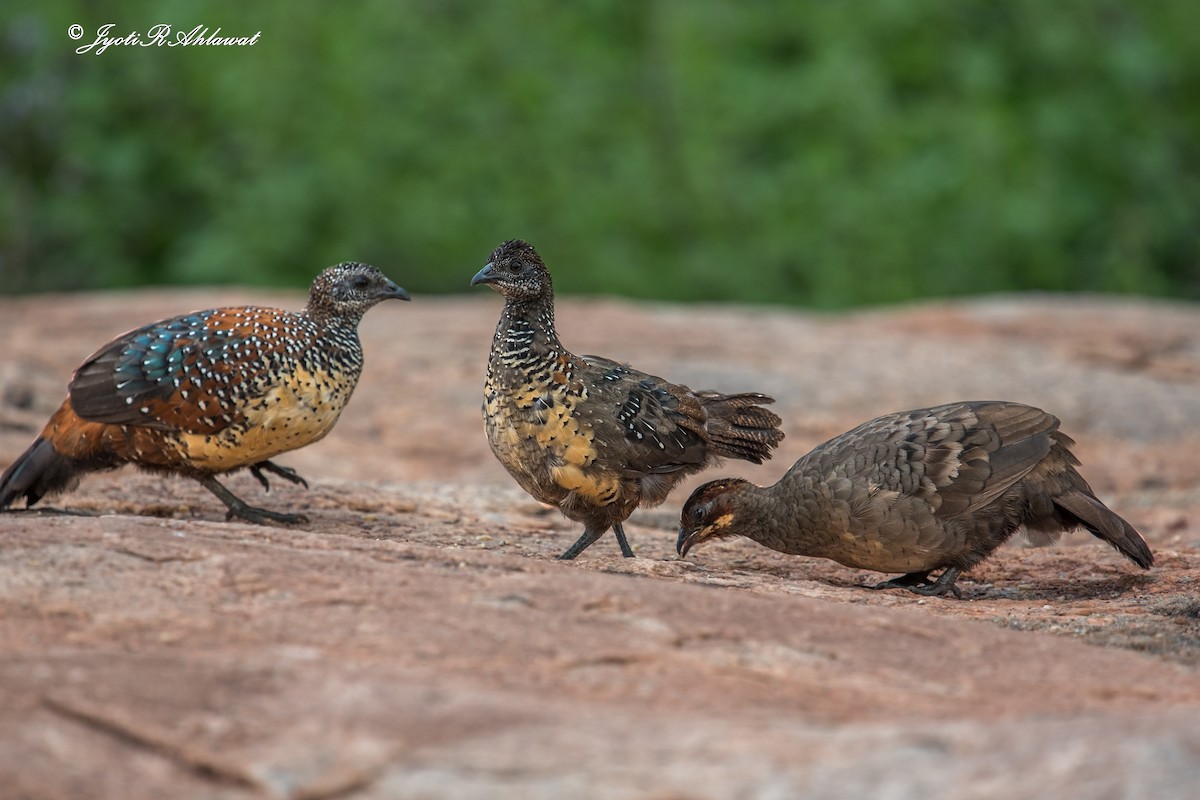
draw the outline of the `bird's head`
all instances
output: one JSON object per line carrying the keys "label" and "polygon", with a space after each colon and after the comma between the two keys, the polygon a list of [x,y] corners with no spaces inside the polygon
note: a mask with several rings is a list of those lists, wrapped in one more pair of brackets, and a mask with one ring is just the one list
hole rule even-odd
{"label": "bird's head", "polygon": [[676,544],[677,553],[683,558],[694,547],[710,540],[739,535],[737,497],[754,485],[745,480],[732,478],[713,481],[696,488],[681,510],[680,529]]}
{"label": "bird's head", "polygon": [[386,277],[383,273],[373,266],[356,262],[343,262],[321,272],[310,287],[309,313],[318,316],[358,319],[369,309],[383,300],[392,299],[411,300],[408,292]]}
{"label": "bird's head", "polygon": [[508,300],[531,300],[545,297],[552,292],[552,283],[549,271],[533,246],[521,240],[511,240],[502,244],[493,251],[488,262],[472,279],[471,285],[486,284],[491,286]]}

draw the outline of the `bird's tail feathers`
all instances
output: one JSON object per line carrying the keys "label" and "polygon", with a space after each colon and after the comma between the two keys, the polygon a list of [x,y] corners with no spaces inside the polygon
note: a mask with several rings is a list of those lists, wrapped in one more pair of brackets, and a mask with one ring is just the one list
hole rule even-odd
{"label": "bird's tail feathers", "polygon": [[711,452],[716,455],[740,459],[758,464],[771,458],[773,450],[785,435],[779,428],[782,418],[762,406],[775,402],[773,398],[759,393],[748,393],[729,395],[714,393],[702,393],[701,398],[707,413],[706,429]]}
{"label": "bird's tail feathers", "polygon": [[33,443],[0,477],[0,508],[7,507],[24,495],[28,506],[32,506],[45,495],[59,493],[72,488],[77,484],[82,470],[76,461],[59,453],[50,441],[39,436]]}
{"label": "bird's tail feathers", "polygon": [[1071,490],[1053,498],[1054,504],[1072,521],[1085,527],[1095,536],[1107,542],[1132,561],[1144,568],[1149,568],[1153,562],[1153,555],[1143,537],[1125,520],[1107,507],[1090,493],[1078,490]]}

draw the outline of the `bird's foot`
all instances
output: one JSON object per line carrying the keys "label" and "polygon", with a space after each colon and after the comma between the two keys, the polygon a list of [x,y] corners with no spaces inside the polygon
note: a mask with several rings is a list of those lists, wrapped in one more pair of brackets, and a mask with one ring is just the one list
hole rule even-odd
{"label": "bird's foot", "polygon": [[955,583],[961,572],[957,567],[947,567],[934,583],[916,587],[910,587],[909,591],[925,596],[943,596],[951,592],[957,599],[962,599],[962,593]]}
{"label": "bird's foot", "polygon": [[927,596],[943,596],[947,594],[952,594],[958,599],[962,599],[962,593],[955,583],[962,571],[955,567],[947,567],[935,582],[930,583],[928,579],[929,571],[909,573],[900,577],[879,583],[870,588],[878,590],[882,589],[903,588],[920,595]]}
{"label": "bird's foot", "polygon": [[292,483],[301,485],[306,489],[310,488],[305,480],[293,469],[281,466],[269,460],[265,460],[249,466],[249,472],[264,486],[264,492],[270,492],[270,485],[268,479],[263,473],[264,471],[272,473]]}
{"label": "bird's foot", "polygon": [[309,521],[307,515],[272,511],[267,509],[252,506],[240,501],[235,505],[230,505],[226,515],[226,520],[240,519],[250,522],[263,525],[273,522],[284,524],[304,524]]}
{"label": "bird's foot", "polygon": [[238,518],[258,524],[267,524],[271,522],[286,524],[300,524],[307,523],[308,519],[305,515],[271,511],[271,510],[251,506],[236,496],[210,475],[200,479],[201,484],[219,498],[227,507],[226,520]]}

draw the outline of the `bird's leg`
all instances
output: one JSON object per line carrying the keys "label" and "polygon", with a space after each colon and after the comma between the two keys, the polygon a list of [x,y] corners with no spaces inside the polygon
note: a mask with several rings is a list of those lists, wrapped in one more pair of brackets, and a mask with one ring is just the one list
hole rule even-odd
{"label": "bird's leg", "polygon": [[929,571],[917,572],[909,573],[899,577],[882,582],[870,587],[875,590],[880,590],[898,588],[912,589],[928,583],[928,579]]}
{"label": "bird's leg", "polygon": [[291,482],[309,488],[307,482],[293,469],[278,465],[268,459],[254,464],[249,467],[250,473],[264,486],[264,492],[270,492],[270,486],[267,478],[262,472],[270,472]]}
{"label": "bird's leg", "polygon": [[622,553],[623,557],[627,558],[631,558],[635,557],[631,547],[628,543],[621,523],[616,523],[613,528],[617,541]]}
{"label": "bird's leg", "polygon": [[941,596],[951,592],[958,599],[963,599],[960,589],[954,584],[961,572],[959,568],[953,567],[947,567],[934,583],[917,587],[909,587],[909,591],[926,596]]}
{"label": "bird's leg", "polygon": [[230,520],[236,517],[259,524],[266,524],[271,521],[288,524],[306,523],[308,519],[305,515],[283,513],[255,507],[249,505],[235,495],[210,475],[206,475],[198,480],[202,485],[220,499],[228,508],[226,519]]}
{"label": "bird's leg", "polygon": [[[605,528],[593,529],[585,526],[585,530],[578,540],[559,556],[557,560],[572,560],[600,538],[601,535],[605,532]],[[626,542],[625,547],[629,547]]]}

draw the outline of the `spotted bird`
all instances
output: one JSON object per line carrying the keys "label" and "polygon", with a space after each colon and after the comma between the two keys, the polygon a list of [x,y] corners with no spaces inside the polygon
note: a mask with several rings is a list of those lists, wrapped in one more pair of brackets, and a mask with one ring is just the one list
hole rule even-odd
{"label": "spotted bird", "polygon": [[383,299],[409,299],[408,293],[370,265],[348,262],[323,270],[312,283],[307,306],[300,312],[250,306],[207,309],[149,324],[120,336],[89,357],[76,369],[67,397],[30,447],[0,477],[0,508],[7,507],[23,496],[31,507],[43,497],[73,489],[83,474],[133,464],[147,471],[193,477],[228,506],[227,517],[257,522],[306,522],[305,516],[251,507],[216,480],[216,476],[246,467],[268,491],[267,473],[307,486],[298,473],[269,459],[319,440],[330,431],[353,392],[364,363],[357,327],[364,313]]}

